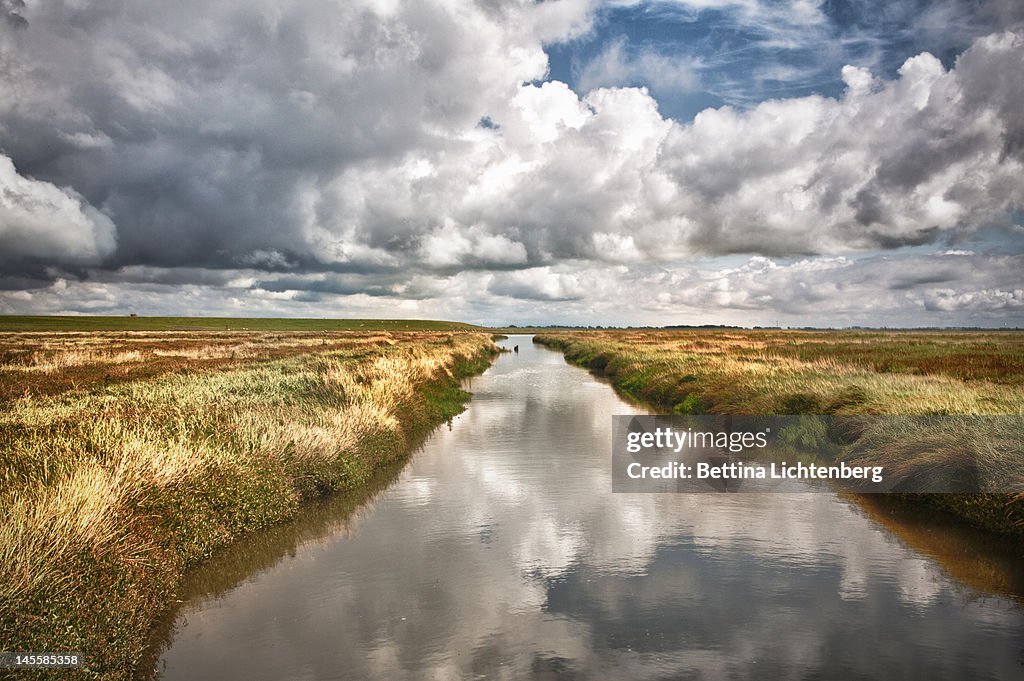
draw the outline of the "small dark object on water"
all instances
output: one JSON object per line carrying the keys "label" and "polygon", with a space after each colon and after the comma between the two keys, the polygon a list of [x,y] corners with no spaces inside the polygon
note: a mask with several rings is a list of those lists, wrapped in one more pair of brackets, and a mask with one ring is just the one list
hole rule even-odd
{"label": "small dark object on water", "polygon": [[517,353],[519,352],[519,347],[520,346],[516,345],[514,347],[514,352]]}

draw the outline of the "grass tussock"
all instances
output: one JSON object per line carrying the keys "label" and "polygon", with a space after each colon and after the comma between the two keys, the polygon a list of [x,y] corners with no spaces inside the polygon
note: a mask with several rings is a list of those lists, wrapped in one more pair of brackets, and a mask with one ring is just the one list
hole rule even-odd
{"label": "grass tussock", "polygon": [[[343,338],[282,337],[265,351],[211,366],[205,347],[220,349],[225,338],[176,338],[162,348],[157,338],[109,338],[109,347],[136,342],[143,357],[179,351],[175,365],[144,380],[107,381],[94,371],[92,381],[68,390],[25,391],[5,401],[0,421],[0,637],[0,650],[82,651],[89,661],[82,678],[128,679],[143,653],[149,628],[171,599],[182,571],[243,535],[293,516],[303,501],[328,493],[360,488],[377,469],[403,456],[415,439],[460,410],[468,395],[459,388],[458,377],[484,369],[496,349],[486,334],[398,333],[351,334]],[[33,350],[27,367],[96,362],[117,367],[135,361],[135,355],[106,347],[96,336],[78,339],[64,355],[47,344],[67,345],[67,338],[42,337]],[[14,370],[30,387],[43,370]]]}
{"label": "grass tussock", "polygon": [[[612,331],[546,333],[535,336],[535,341],[563,352],[568,360],[608,377],[619,391],[667,412],[683,414],[984,415],[1024,415],[1024,334],[1012,332],[847,332],[702,330],[698,331]],[[988,438],[957,429],[955,420],[948,422],[945,431],[912,432],[915,421],[894,419],[884,422],[892,432],[869,432],[851,451],[851,464],[882,465],[902,478],[923,480],[952,475],[967,488],[977,489],[974,478],[1009,481],[1006,487],[1022,484],[1024,453],[1019,445],[1019,434],[994,433]],[[1024,495],[990,494],[913,495],[916,501],[939,507],[985,529],[1024,536]],[[1017,441],[1017,447],[992,447],[987,444]],[[992,419],[992,428],[999,428],[1000,420]]]}

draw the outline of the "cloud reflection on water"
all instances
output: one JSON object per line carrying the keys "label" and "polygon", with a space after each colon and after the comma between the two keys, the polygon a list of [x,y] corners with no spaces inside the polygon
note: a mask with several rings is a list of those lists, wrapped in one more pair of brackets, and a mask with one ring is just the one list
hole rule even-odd
{"label": "cloud reflection on water", "polygon": [[225,674],[253,679],[430,678],[599,678],[730,677],[919,678],[1009,677],[1019,672],[1024,613],[1011,599],[979,597],[954,583],[933,561],[912,551],[844,499],[828,494],[612,494],[608,455],[612,414],[636,411],[582,371],[566,366],[560,356],[517,339],[523,352],[503,357],[487,374],[473,380],[471,409],[434,434],[392,487],[341,533],[306,546],[213,601],[198,599],[184,609],[179,633],[164,657],[166,679],[209,678]]}

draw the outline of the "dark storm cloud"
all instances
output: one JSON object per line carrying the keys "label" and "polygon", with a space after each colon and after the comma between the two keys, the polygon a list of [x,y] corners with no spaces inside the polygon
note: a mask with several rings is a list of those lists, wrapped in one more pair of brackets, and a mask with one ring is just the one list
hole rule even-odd
{"label": "dark storm cloud", "polygon": [[0,276],[0,291],[21,291],[29,289],[42,288],[51,284],[53,280],[52,276],[43,271],[41,276],[22,275],[6,273]]}
{"label": "dark storm cloud", "polygon": [[370,296],[392,296],[397,294],[395,284],[382,283],[365,277],[350,277],[334,275],[333,276],[312,278],[285,277],[273,280],[261,280],[256,282],[254,286],[265,291],[276,292],[298,291],[307,294],[319,294],[324,293],[336,295],[347,295],[364,294]]}
{"label": "dark storm cloud", "polygon": [[27,27],[28,23],[23,14],[26,6],[23,0],[0,0],[0,13],[4,18],[8,25],[15,29]]}
{"label": "dark storm cloud", "polygon": [[98,283],[151,284],[172,287],[190,284],[201,286],[225,286],[240,277],[252,276],[254,272],[190,267],[163,268],[144,266],[129,266],[114,271],[101,269],[90,270],[82,277]]}
{"label": "dark storm cloud", "polygon": [[[247,264],[263,253],[284,253],[283,262],[319,261],[335,264],[360,260],[343,252],[346,239],[386,253],[414,249],[420,231],[436,223],[431,215],[414,225],[382,204],[369,206],[362,222],[345,224],[338,219],[339,199],[328,189],[347,169],[401,164],[405,153],[446,148],[451,132],[472,126],[481,116],[479,97],[491,96],[495,74],[485,66],[511,67],[511,78],[542,75],[543,57],[539,44],[517,60],[501,56],[523,41],[516,35],[503,35],[494,24],[476,26],[439,7],[407,2],[393,12],[368,3],[281,5],[272,2],[74,3],[33,4],[29,30],[5,32],[2,75],[9,94],[1,99],[0,146],[26,177],[73,189],[113,219],[118,228],[117,250],[103,261],[112,268],[125,265],[229,267]],[[475,63],[467,57],[475,50],[482,60]]]}

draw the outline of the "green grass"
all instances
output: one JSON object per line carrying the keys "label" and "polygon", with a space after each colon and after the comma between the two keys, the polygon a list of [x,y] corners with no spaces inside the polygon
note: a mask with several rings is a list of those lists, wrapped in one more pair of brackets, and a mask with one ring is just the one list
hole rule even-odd
{"label": "green grass", "polygon": [[0,331],[164,331],[224,330],[239,331],[247,330],[258,331],[483,331],[484,328],[465,323],[433,320],[337,319],[245,318],[217,317],[150,317],[66,315],[36,316],[9,316],[0,316]]}

